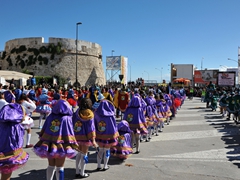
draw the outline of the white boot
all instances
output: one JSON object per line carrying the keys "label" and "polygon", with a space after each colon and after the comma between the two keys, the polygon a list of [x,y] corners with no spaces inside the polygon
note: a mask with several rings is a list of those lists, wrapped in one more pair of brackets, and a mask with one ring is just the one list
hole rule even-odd
{"label": "white boot", "polygon": [[103,170],[108,170],[109,168],[108,164],[107,166],[110,156],[110,149],[105,149],[104,154],[104,165]]}
{"label": "white boot", "polygon": [[97,170],[100,170],[101,168],[102,157],[104,153],[104,148],[99,148],[99,150],[97,154],[97,161],[98,167],[97,165]]}
{"label": "white boot", "polygon": [[59,180],[64,180],[64,167],[57,167],[56,170],[56,179]]}
{"label": "white boot", "polygon": [[81,177],[87,177],[90,175],[86,173],[85,172],[86,165],[88,162],[88,158],[87,154],[85,154],[81,153],[81,161],[80,165],[81,169],[81,174],[80,172]]}
{"label": "white boot", "polygon": [[81,153],[78,153],[76,157],[75,165],[76,171],[76,176],[80,174],[79,166],[80,164],[81,157]]}
{"label": "white boot", "polygon": [[48,166],[46,172],[47,180],[53,180],[53,178],[55,171],[55,166]]}

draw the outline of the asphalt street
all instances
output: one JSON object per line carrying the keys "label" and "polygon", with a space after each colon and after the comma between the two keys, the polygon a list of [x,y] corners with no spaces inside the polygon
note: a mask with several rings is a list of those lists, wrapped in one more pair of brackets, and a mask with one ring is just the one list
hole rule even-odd
{"label": "asphalt street", "polygon": [[[237,125],[231,120],[227,120],[221,117],[219,110],[213,111],[205,108],[205,103],[200,102],[200,98],[195,98],[192,100],[186,100],[184,104],[170,124],[165,126],[162,133],[158,136],[154,136],[150,142],[142,142],[140,145],[140,153],[131,155],[125,162],[111,156],[109,163],[110,169],[106,171],[96,171],[97,166],[96,157],[96,151],[91,149],[89,155],[89,162],[85,170],[91,175],[86,179],[93,180],[157,180],[234,180],[240,179],[239,166],[240,168],[240,136],[239,125]],[[13,173],[12,180],[42,180],[46,179],[46,169],[48,165],[47,159],[42,159],[36,156],[31,149],[24,149],[31,155],[26,165]],[[65,180],[71,180],[75,179],[75,159],[67,159],[65,165]],[[39,129],[33,129],[31,143],[33,144],[37,142]],[[35,124],[38,128],[38,114],[34,114]]]}

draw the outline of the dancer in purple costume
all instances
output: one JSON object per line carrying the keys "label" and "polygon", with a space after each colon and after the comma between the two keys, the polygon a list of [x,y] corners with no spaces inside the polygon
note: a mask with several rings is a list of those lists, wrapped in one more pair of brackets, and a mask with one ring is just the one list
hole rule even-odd
{"label": "dancer in purple costume", "polygon": [[155,98],[156,100],[156,105],[158,116],[158,121],[155,125],[155,132],[157,136],[158,132],[162,132],[162,127],[164,126],[164,122],[166,119],[166,117],[164,109],[163,103],[165,103],[165,99],[164,101],[163,96],[162,94],[156,94]]}
{"label": "dancer in purple costume", "polygon": [[118,140],[118,144],[115,146],[111,148],[111,153],[112,155],[117,157],[123,160],[127,159],[133,152],[131,139],[132,137],[132,131],[129,126],[129,124],[126,120],[122,120],[117,126],[119,134]]}
{"label": "dancer in purple costume", "polygon": [[[96,138],[96,134],[94,122],[94,115],[91,109],[92,109],[92,103],[90,99],[88,98],[82,98],[80,104],[79,109],[74,113],[73,118],[74,131],[76,139],[79,145],[79,152],[76,157],[76,175],[75,177],[85,178],[89,176],[89,174],[85,173],[86,164],[88,163],[88,158],[87,154],[88,152],[89,146],[94,146],[96,149],[97,145],[95,139]],[[81,170],[79,170],[79,165],[80,167]]]}
{"label": "dancer in purple costume", "polygon": [[[96,141],[99,146],[99,148],[97,154],[97,164],[98,162],[97,170],[107,170],[109,169],[108,163],[110,156],[110,149],[111,147],[116,145],[118,141],[117,140],[119,134],[117,130],[115,115],[115,110],[114,106],[110,101],[106,100],[102,100],[97,108],[94,113],[94,118],[96,130]],[[104,155],[104,164],[103,169],[101,167],[101,162],[103,158]]]}
{"label": "dancer in purple costume", "polygon": [[16,98],[14,94],[13,93],[13,87],[9,87],[9,90],[4,91],[4,95],[5,99],[8,103],[15,103],[16,102]]}
{"label": "dancer in purple costume", "polygon": [[164,99],[162,99],[163,109],[165,119],[167,123],[168,126],[170,122],[170,121],[172,118],[172,109],[171,109],[173,106],[172,100],[170,98],[168,94],[165,94],[164,97]]}
{"label": "dancer in purple costume", "polygon": [[146,142],[149,142],[151,138],[152,134],[154,130],[154,124],[156,123],[158,116],[156,108],[156,101],[153,94],[153,91],[149,91],[149,95],[144,99],[147,104],[145,116],[147,122],[148,132],[146,139]]}
{"label": "dancer in purple costume", "polygon": [[36,112],[40,113],[39,122],[39,129],[43,128],[42,127],[42,120],[44,116],[47,117],[51,112],[52,108],[50,106],[51,102],[48,100],[49,96],[47,94],[48,90],[45,88],[42,89],[42,93],[39,97],[39,101],[40,103],[36,108]]}
{"label": "dancer in purple costume", "polygon": [[166,105],[170,108],[171,115],[169,119],[170,120],[172,120],[173,117],[175,117],[175,108],[173,104],[174,97],[173,96],[173,95],[168,94],[164,94],[164,100],[166,101]]}
{"label": "dancer in purple costume", "polygon": [[60,98],[61,100],[61,96],[58,89],[53,95],[53,98],[51,102],[52,108],[53,108],[58,101]]}
{"label": "dancer in purple costume", "polygon": [[129,103],[124,115],[123,119],[128,121],[130,128],[133,132],[134,135],[132,137],[132,148],[135,141],[136,145],[136,153],[138,154],[140,151],[140,135],[145,135],[148,133],[147,129],[146,120],[144,115],[144,111],[142,105],[142,98],[137,95],[134,95]]}
{"label": "dancer in purple costume", "polygon": [[17,169],[23,166],[27,161],[29,157],[29,154],[24,151],[23,150],[24,129],[21,123],[24,119],[25,117],[25,113],[24,108],[19,104],[15,103],[11,103],[6,105],[1,109],[0,114],[0,135],[1,139],[0,148],[0,164],[1,180],[10,180],[12,172]]}
{"label": "dancer in purple costume", "polygon": [[52,112],[47,118],[39,135],[39,140],[36,144],[33,149],[36,155],[42,158],[48,158],[47,180],[52,180],[54,175],[55,169],[56,166],[56,175],[57,179],[62,180],[64,177],[64,163],[66,157],[71,158],[76,155],[76,150],[78,150],[78,144],[75,137],[73,129],[72,118],[73,113],[70,105],[67,101],[63,100],[59,100],[52,110]]}

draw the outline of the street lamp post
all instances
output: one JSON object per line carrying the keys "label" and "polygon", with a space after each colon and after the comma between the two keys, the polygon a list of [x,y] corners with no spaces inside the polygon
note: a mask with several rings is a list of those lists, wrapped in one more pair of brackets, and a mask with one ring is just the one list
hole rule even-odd
{"label": "street lamp post", "polygon": [[234,61],[238,63],[238,61],[230,58],[227,59],[233,61]]}
{"label": "street lamp post", "polygon": [[240,84],[240,70],[239,72],[240,68],[239,70],[240,66],[240,61],[235,60],[230,58],[227,59],[235,62],[237,62],[238,66],[237,68],[238,68],[237,72],[239,73],[237,75],[238,81],[237,83]]}
{"label": "street lamp post", "polygon": [[76,25],[76,80],[75,85],[77,90],[77,88],[79,83],[78,80],[78,69],[77,65],[78,55],[78,25],[79,25],[83,24],[81,22],[77,22]]}
{"label": "street lamp post", "polygon": [[[112,68],[114,64],[113,63],[113,53],[116,51],[112,50],[111,53],[112,60],[111,64]],[[113,82],[113,68],[111,71],[111,82]]]}
{"label": "street lamp post", "polygon": [[[131,64],[129,62],[128,64],[130,67],[130,83],[131,81]],[[135,62],[134,60],[133,63]]]}

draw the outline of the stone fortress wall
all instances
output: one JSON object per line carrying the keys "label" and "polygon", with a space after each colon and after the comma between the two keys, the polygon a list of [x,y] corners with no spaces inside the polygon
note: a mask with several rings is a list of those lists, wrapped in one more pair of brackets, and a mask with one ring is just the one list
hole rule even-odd
{"label": "stone fortress wall", "polygon": [[5,43],[5,49],[2,53],[2,70],[9,70],[21,72],[27,71],[33,73],[37,76],[52,76],[57,75],[69,80],[73,84],[76,79],[76,56],[77,58],[77,65],[78,69],[77,72],[78,82],[82,85],[92,85],[94,84],[105,85],[106,81],[102,61],[102,49],[99,44],[80,40],[78,40],[77,57],[76,54],[76,40],[72,39],[60,38],[49,38],[48,44],[44,42],[44,38],[40,37],[32,37],[30,38],[22,38],[10,40]]}

